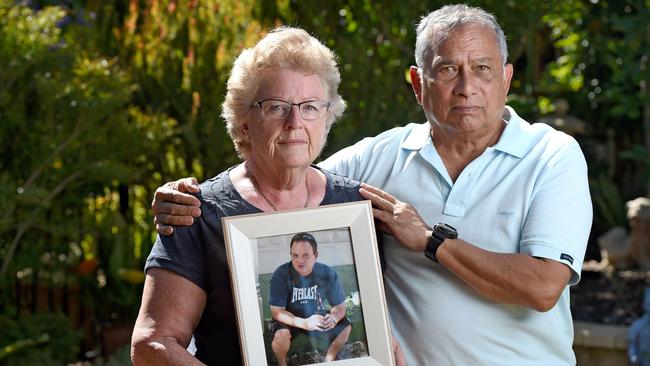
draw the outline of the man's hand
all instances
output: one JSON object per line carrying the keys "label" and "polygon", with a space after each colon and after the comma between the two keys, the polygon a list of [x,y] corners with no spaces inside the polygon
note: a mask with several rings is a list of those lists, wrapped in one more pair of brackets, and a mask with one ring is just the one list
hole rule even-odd
{"label": "man's hand", "polygon": [[184,178],[171,182],[167,182],[156,190],[151,206],[154,214],[154,222],[156,225],[156,230],[163,235],[171,235],[174,231],[172,225],[176,225],[187,226],[193,224],[193,218],[201,216],[200,201],[195,197],[182,192],[190,192],[195,193],[200,192],[196,178],[191,177],[189,178]]}
{"label": "man's hand", "polygon": [[427,244],[427,239],[430,235],[431,230],[418,213],[411,205],[396,199],[396,198],[380,189],[363,183],[361,186],[360,193],[363,197],[372,201],[374,207],[373,212],[374,217],[381,222],[378,226],[380,230],[387,232],[392,235],[403,245],[409,249],[416,251],[424,251]]}
{"label": "man's hand", "polygon": [[330,312],[323,317],[324,328],[323,331],[325,331],[329,330],[333,328],[337,325],[338,322],[335,316],[333,316]]}
{"label": "man's hand", "polygon": [[316,314],[315,314],[304,320],[304,329],[308,331],[312,331],[317,330],[321,331],[325,330],[326,326],[323,316]]}

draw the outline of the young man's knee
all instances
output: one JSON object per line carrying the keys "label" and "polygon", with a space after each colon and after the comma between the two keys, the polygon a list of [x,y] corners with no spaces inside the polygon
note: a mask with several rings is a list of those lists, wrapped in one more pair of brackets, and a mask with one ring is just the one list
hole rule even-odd
{"label": "young man's knee", "polygon": [[347,325],[342,332],[342,334],[344,334],[346,341],[349,336],[351,332],[352,326],[353,325]]}
{"label": "young man's knee", "polygon": [[272,343],[281,342],[286,342],[291,340],[291,333],[289,329],[284,328],[282,329],[278,329],[274,334]]}
{"label": "young man's knee", "polygon": [[348,325],[343,329],[341,331],[336,337],[333,341],[342,344],[346,343],[350,335],[352,327],[352,325]]}

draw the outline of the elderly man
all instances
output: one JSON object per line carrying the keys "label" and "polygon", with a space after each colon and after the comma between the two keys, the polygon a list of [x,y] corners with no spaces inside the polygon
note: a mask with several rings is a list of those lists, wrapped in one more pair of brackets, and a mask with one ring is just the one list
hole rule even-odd
{"label": "elderly man", "polygon": [[[366,139],[337,153],[322,163],[322,167],[370,184],[362,187],[361,193],[376,205],[375,215],[384,231],[385,285],[393,331],[401,343],[409,365],[575,365],[572,348],[573,332],[568,285],[575,284],[579,279],[592,217],[585,158],[574,139],[545,125],[530,125],[504,104],[514,68],[507,61],[507,48],[504,33],[492,15],[480,9],[461,5],[444,6],[428,15],[418,24],[415,56],[417,65],[410,70],[415,97],[424,110],[428,123],[406,125]],[[197,211],[196,207],[182,209],[165,201],[192,203],[192,199],[172,190],[193,190],[190,180],[180,180],[158,190],[154,204],[158,223],[178,223],[192,220],[187,217],[169,217],[167,213]]]}

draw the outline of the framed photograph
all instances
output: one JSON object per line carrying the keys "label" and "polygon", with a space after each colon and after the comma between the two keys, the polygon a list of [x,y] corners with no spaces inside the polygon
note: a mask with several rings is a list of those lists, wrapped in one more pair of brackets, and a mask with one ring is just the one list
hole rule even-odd
{"label": "framed photograph", "polygon": [[278,358],[284,358],[289,365],[371,365],[394,366],[394,360],[391,348],[390,331],[371,205],[370,200],[314,208],[228,217],[222,220],[240,337],[242,356],[245,366],[278,365]]}

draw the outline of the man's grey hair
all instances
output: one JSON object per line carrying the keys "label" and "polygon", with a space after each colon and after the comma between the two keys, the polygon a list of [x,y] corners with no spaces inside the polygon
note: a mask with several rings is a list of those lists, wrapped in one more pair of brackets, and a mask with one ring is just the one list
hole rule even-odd
{"label": "man's grey hair", "polygon": [[505,65],[507,61],[508,53],[505,34],[493,15],[482,9],[477,7],[471,7],[464,4],[458,4],[454,5],[448,5],[432,12],[422,18],[417,27],[417,34],[415,54],[416,63],[421,73],[425,66],[430,66],[434,56],[436,55],[439,47],[443,41],[447,39],[454,28],[469,24],[478,24],[486,26],[492,29],[495,34],[503,64]]}

